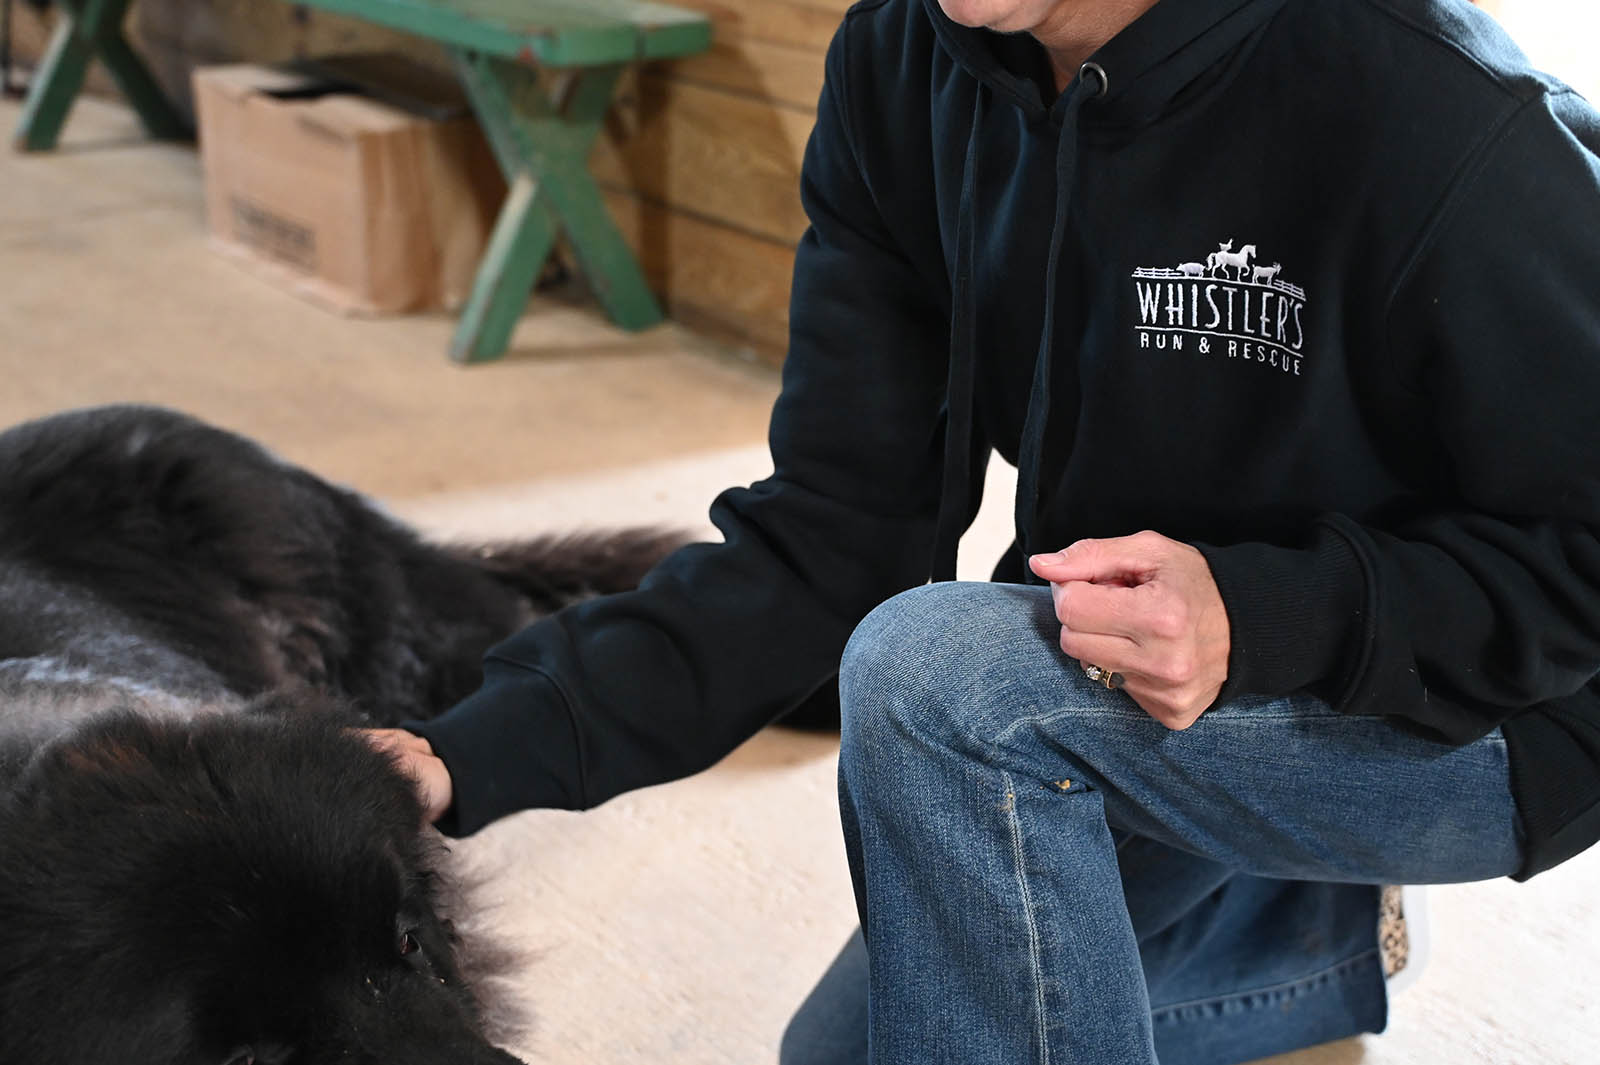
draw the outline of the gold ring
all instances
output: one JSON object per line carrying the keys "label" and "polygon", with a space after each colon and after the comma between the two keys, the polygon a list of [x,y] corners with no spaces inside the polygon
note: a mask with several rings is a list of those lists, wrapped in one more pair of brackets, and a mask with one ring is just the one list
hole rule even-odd
{"label": "gold ring", "polygon": [[1109,690],[1119,689],[1124,683],[1125,679],[1121,673],[1111,671],[1093,664],[1083,666],[1084,673],[1090,681],[1101,684]]}

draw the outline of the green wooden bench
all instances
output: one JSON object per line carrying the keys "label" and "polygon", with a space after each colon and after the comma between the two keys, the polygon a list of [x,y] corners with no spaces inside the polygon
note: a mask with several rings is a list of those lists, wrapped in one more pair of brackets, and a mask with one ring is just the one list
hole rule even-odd
{"label": "green wooden bench", "polygon": [[[451,346],[451,357],[460,362],[486,361],[500,357],[560,229],[564,228],[583,271],[612,320],[626,329],[643,329],[660,321],[663,315],[632,254],[609,215],[586,164],[620,74],[634,61],[692,55],[709,47],[710,22],[701,14],[643,0],[301,0],[305,5],[355,17],[441,42],[446,46],[510,187]],[[153,137],[185,137],[188,129],[121,32],[130,0],[61,0],[61,21],[32,82],[14,142],[23,151],[53,148],[92,59],[101,58]],[[560,99],[552,100],[538,82],[538,66],[568,70]]]}

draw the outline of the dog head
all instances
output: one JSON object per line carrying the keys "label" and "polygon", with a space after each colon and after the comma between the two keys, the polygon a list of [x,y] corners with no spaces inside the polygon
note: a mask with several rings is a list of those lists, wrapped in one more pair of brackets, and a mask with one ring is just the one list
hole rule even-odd
{"label": "dog head", "polygon": [[0,1065],[116,1061],[132,1065],[435,1065],[514,1065],[517,1060],[491,1046],[448,913],[449,888],[438,868],[442,848],[425,828],[415,791],[387,758],[318,714],[220,715],[174,724],[126,714],[105,716],[40,750],[0,795]]}

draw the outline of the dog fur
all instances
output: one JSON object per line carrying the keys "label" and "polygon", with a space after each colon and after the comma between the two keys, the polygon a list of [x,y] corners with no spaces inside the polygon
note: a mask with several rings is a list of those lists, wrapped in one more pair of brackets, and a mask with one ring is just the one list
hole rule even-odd
{"label": "dog fur", "polygon": [[125,1065],[297,1065],[515,1062],[491,1043],[499,1010],[485,1008],[481,972],[494,950],[465,940],[452,921],[460,902],[409,779],[346,727],[430,717],[474,690],[484,650],[529,621],[580,598],[629,588],[682,537],[657,530],[621,530],[476,548],[429,545],[362,499],[275,458],[248,440],[164,409],[122,406],[67,412],[0,432],[0,1065],[119,1062]]}

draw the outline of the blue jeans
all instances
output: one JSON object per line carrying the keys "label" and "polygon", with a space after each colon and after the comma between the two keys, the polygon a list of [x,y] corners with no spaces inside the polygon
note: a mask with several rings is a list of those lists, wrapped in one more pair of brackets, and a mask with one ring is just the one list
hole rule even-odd
{"label": "blue jeans", "polygon": [[1062,652],[1047,588],[940,583],[902,594],[873,612],[854,633],[842,663],[841,807],[847,848],[865,939],[851,942],[785,1035],[785,1065],[958,1062],[1207,1065],[1248,1060],[1384,1027],[1387,1003],[1377,939],[1378,884],[1456,882],[1508,875],[1521,865],[1521,830],[1499,732],[1457,749],[1399,730],[1383,718],[1341,715],[1313,697],[1246,698],[1212,709],[1185,732],[1167,731],[1127,697],[1089,682]]}

